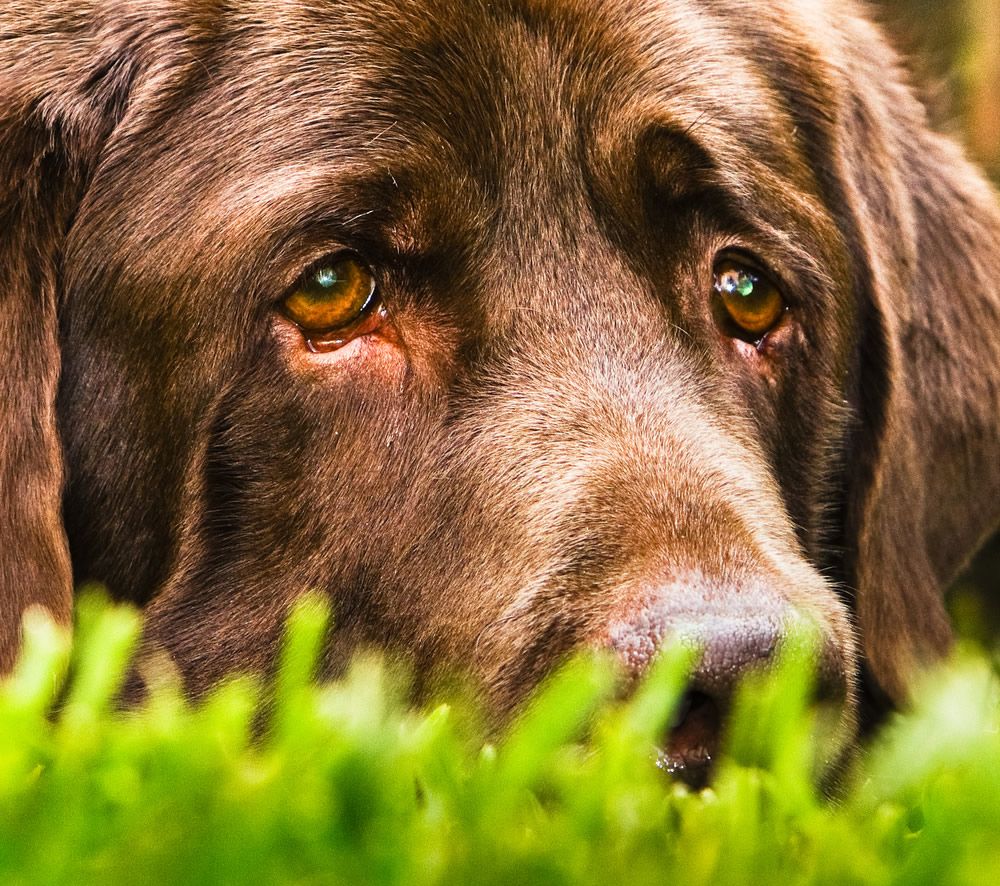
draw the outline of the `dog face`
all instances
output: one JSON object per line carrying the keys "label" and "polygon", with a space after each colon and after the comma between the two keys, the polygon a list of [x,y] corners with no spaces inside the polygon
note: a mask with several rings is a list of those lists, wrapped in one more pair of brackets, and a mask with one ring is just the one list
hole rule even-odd
{"label": "dog face", "polygon": [[[927,131],[919,105],[885,68],[885,46],[846,4],[527,0],[485,4],[432,0],[404,5],[367,0],[359,4],[167,4],[130,16],[100,4],[57,4],[5,23],[0,129],[5,297],[0,526],[11,541],[0,558],[6,658],[16,648],[16,616],[34,600],[66,616],[71,578],[93,578],[146,607],[148,644],[167,648],[195,693],[234,669],[268,669],[290,601],[309,588],[329,593],[337,616],[327,660],[332,669],[359,643],[406,652],[420,668],[459,663],[479,677],[496,710],[507,710],[571,649],[608,647],[638,676],[668,636],[687,638],[705,649],[694,688],[720,708],[742,670],[766,659],[797,620],[819,628],[822,692],[841,706],[843,731],[851,731],[861,668],[881,697],[900,702],[913,666],[945,650],[949,634],[938,591],[998,518],[1000,381],[995,274],[1000,228],[992,195],[949,144]],[[695,726],[673,742],[680,764],[693,764],[709,741]]]}

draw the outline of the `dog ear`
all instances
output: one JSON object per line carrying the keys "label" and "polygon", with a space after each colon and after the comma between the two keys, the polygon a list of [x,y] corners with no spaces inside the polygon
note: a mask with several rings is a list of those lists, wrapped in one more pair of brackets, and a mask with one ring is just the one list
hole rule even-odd
{"label": "dog ear", "polygon": [[923,109],[906,86],[886,73],[892,53],[870,32],[857,39],[849,53],[853,84],[843,106],[837,160],[853,220],[850,246],[854,254],[861,335],[854,398],[860,422],[849,461],[846,548],[863,650],[870,673],[886,695],[897,704],[905,702],[914,669],[943,655],[951,644],[951,631],[941,592],[1000,521],[1000,214],[994,192],[953,143],[929,130]]}
{"label": "dog ear", "polygon": [[68,622],[71,614],[72,579],[69,552],[61,517],[63,469],[55,406],[60,367],[57,309],[59,298],[59,262],[62,244],[101,148],[123,110],[132,72],[128,62],[97,34],[85,31],[86,14],[49,5],[29,12],[23,4],[0,12],[0,171],[0,674],[10,669],[19,649],[21,616],[30,605],[42,605],[59,621]]}

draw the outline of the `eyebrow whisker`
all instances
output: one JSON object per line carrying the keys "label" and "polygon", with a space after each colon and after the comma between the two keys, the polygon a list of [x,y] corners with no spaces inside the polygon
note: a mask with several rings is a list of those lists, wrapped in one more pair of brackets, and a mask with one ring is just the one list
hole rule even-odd
{"label": "eyebrow whisker", "polygon": [[345,220],[344,224],[348,224],[366,216],[373,214],[377,210],[372,209],[353,216]]}
{"label": "eyebrow whisker", "polygon": [[365,143],[364,147],[368,147],[396,126],[399,121],[394,121],[391,123],[378,133],[369,141]]}

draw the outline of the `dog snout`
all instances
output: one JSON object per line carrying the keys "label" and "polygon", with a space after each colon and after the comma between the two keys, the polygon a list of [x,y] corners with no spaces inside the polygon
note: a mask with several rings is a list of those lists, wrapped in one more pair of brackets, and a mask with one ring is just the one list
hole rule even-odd
{"label": "dog snout", "polygon": [[[748,673],[763,671],[790,642],[811,642],[806,617],[776,595],[762,599],[759,594],[733,593],[729,598],[717,588],[706,594],[700,581],[693,587],[670,587],[611,625],[607,638],[608,644],[623,666],[628,686],[635,685],[645,674],[666,644],[682,644],[695,649],[696,663],[690,677],[687,690],[661,748],[660,765],[695,788],[706,785],[719,752],[735,692]],[[812,658],[816,667],[813,701],[843,711],[850,695],[847,671],[836,643],[820,628],[819,647]],[[698,596],[702,605],[692,605]]]}

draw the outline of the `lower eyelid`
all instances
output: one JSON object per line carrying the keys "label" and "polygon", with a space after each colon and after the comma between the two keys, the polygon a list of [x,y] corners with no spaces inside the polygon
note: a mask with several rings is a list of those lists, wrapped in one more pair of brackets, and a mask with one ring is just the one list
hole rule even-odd
{"label": "lower eyelid", "polygon": [[324,331],[312,331],[299,328],[308,348],[315,353],[326,353],[345,347],[352,341],[372,334],[378,331],[387,320],[387,312],[384,306],[379,304],[372,308],[366,310],[352,323],[340,329],[335,329]]}
{"label": "lower eyelid", "polygon": [[272,331],[287,365],[296,375],[312,375],[318,373],[322,379],[335,379],[348,371],[353,379],[359,371],[367,377],[375,377],[395,383],[404,381],[407,373],[407,359],[401,344],[388,326],[354,337],[339,347],[326,351],[310,350],[302,331],[284,315],[277,313],[273,318]]}

